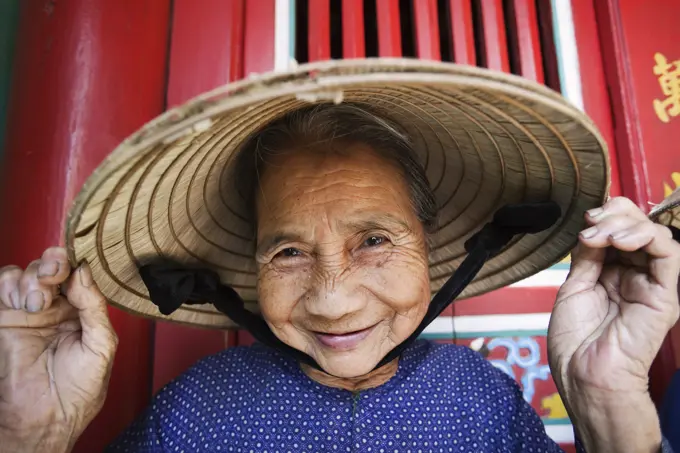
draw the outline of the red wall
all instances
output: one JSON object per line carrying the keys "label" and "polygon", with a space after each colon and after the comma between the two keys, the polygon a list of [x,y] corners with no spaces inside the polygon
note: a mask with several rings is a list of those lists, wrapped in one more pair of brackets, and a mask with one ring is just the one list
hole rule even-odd
{"label": "red wall", "polygon": [[[8,115],[5,169],[1,194],[3,220],[0,224],[0,263],[24,265],[40,256],[46,247],[63,243],[64,216],[74,196],[90,173],[123,138],[164,110],[166,60],[168,43],[169,0],[72,0],[64,2],[26,0],[21,3],[14,71]],[[151,374],[151,323],[111,308],[111,320],[120,338],[107,400],[101,413],[80,440],[76,452],[98,452],[148,403]]]}
{"label": "red wall", "polygon": [[[269,71],[274,63],[274,0],[73,0],[66,2],[26,0],[22,4],[6,146],[6,167],[1,198],[5,222],[0,223],[0,263],[28,264],[46,247],[61,242],[65,211],[87,175],[123,138],[160,112],[204,91],[255,72]],[[636,0],[572,0],[575,32],[580,51],[579,58],[585,109],[597,124],[611,149],[613,172],[612,194],[624,193],[646,208],[663,197],[664,187],[680,184],[680,153],[671,145],[680,142],[680,117],[671,116],[664,122],[654,110],[654,100],[665,98],[654,70],[654,54],[660,52],[671,61],[680,60],[679,2],[666,0],[642,3]],[[439,33],[450,34],[452,61],[480,65],[508,72],[513,69],[522,76],[559,88],[554,53],[539,40],[551,36],[549,1],[515,0],[508,3],[510,15],[504,14],[502,0],[477,0],[482,35],[474,33],[472,0],[448,0],[451,29],[440,29],[436,0],[413,1],[415,57],[438,60],[446,55]],[[147,404],[150,395],[202,357],[230,345],[249,343],[249,335],[202,330],[136,318],[111,308],[111,317],[121,339],[106,406],[78,445],[78,451],[99,451]],[[498,299],[504,300],[504,313],[550,312],[557,288],[509,288],[455,304],[455,315],[498,312]],[[330,0],[310,0],[306,47],[310,61],[331,58]],[[376,0],[379,56],[402,56],[399,2],[395,0]],[[350,58],[366,56],[364,17],[361,0],[342,0],[343,57]],[[653,389],[658,397],[677,362],[673,354],[680,354],[680,333],[672,334],[652,372]]]}

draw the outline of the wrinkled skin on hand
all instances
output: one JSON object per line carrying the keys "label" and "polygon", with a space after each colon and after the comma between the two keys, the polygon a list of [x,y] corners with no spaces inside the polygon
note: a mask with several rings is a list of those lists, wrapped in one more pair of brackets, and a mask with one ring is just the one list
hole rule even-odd
{"label": "wrinkled skin on hand", "polygon": [[549,327],[548,339],[550,366],[558,388],[573,419],[588,418],[587,411],[596,409],[598,405],[615,407],[618,402],[651,402],[648,393],[648,372],[665,336],[678,319],[678,276],[680,272],[680,245],[673,240],[670,230],[649,220],[630,200],[623,198],[610,199],[602,208],[589,211],[585,216],[590,227],[579,234],[579,246],[574,252],[569,277],[559,291]]}
{"label": "wrinkled skin on hand", "polygon": [[[46,250],[40,259],[33,262],[25,269],[9,266],[0,269],[0,437],[22,446],[22,451],[68,451],[81,433],[103,405],[117,342],[117,338],[108,318],[105,299],[94,283],[88,266],[84,265],[75,270],[70,268],[65,249],[51,248]],[[0,452],[9,447],[0,445]]]}

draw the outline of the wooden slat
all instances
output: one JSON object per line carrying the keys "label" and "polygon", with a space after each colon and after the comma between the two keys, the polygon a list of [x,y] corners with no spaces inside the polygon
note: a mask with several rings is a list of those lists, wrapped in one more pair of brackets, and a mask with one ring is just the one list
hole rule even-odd
{"label": "wooden slat", "polygon": [[450,316],[454,314],[458,316],[503,313],[508,314],[519,314],[551,311],[559,288],[555,286],[546,286],[544,287],[506,287],[483,295],[456,301],[443,312],[442,316]]}
{"label": "wooden slat", "polygon": [[572,14],[574,21],[574,29],[577,47],[589,50],[579,52],[578,56],[585,111],[595,123],[608,145],[611,170],[611,179],[610,196],[621,196],[621,184],[619,172],[619,158],[614,132],[611,101],[604,66],[595,8],[593,4],[595,0],[572,1]]}
{"label": "wooden slat", "polygon": [[452,33],[453,51],[454,62],[461,64],[476,65],[476,59],[473,22],[471,0],[450,0],[450,17]]}
{"label": "wooden slat", "polygon": [[512,0],[509,2],[510,8],[510,16],[512,19],[510,26],[511,32],[514,35],[512,41],[516,44],[517,65],[519,74],[526,78],[542,83],[544,82],[543,66],[539,33],[536,5],[534,0]]}
{"label": "wooden slat", "polygon": [[538,21],[541,25],[539,30],[542,47],[542,58],[544,62],[544,83],[555,91],[561,91],[559,76],[559,71],[556,52],[554,27],[551,0],[537,0],[536,3]]}
{"label": "wooden slat", "polygon": [[167,93],[168,99],[168,107],[172,107],[215,87],[240,78],[243,70],[243,28],[244,0],[233,0],[229,2],[218,0],[202,1],[199,8],[192,0],[174,0],[174,6]]}
{"label": "wooden slat", "polygon": [[441,60],[437,6],[436,0],[413,0],[413,8],[415,19],[417,56],[421,59],[432,60]]}
{"label": "wooden slat", "polygon": [[364,23],[363,0],[342,0],[343,59],[360,58],[365,58],[365,40]]}
{"label": "wooden slat", "polygon": [[308,0],[308,59],[310,62],[330,59],[331,55],[330,40],[330,0]]}
{"label": "wooden slat", "polygon": [[274,66],[275,56],[274,42],[275,36],[275,0],[245,0],[245,25],[244,48],[244,69],[243,73],[245,78],[252,73],[261,73],[273,70]]}
{"label": "wooden slat", "polygon": [[490,69],[507,72],[510,71],[507,47],[507,41],[503,11],[502,0],[477,0],[480,4],[484,43],[484,58],[485,66]]}
{"label": "wooden slat", "polygon": [[400,19],[399,6],[398,0],[376,0],[377,12],[378,41],[379,49],[379,56],[384,57],[402,57]]}

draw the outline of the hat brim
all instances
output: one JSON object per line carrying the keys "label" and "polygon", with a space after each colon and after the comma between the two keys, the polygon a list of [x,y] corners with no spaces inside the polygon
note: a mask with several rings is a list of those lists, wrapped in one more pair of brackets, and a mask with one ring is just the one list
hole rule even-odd
{"label": "hat brim", "polygon": [[93,172],[76,199],[67,219],[66,242],[72,263],[88,260],[99,288],[111,303],[137,314],[207,327],[228,328],[234,324],[210,305],[184,306],[165,318],[150,301],[136,267],[147,256],[162,255],[218,271],[223,282],[235,288],[255,312],[257,296],[252,227],[248,222],[244,203],[227,172],[244,141],[269,122],[300,107],[319,102],[348,102],[367,106],[401,126],[412,139],[433,188],[440,210],[439,225],[431,240],[430,269],[432,293],[436,292],[465,257],[464,242],[484,225],[503,204],[551,200],[559,204],[563,215],[553,227],[541,234],[518,236],[500,253],[490,260],[460,297],[475,296],[524,279],[556,263],[568,254],[584,224],[583,211],[602,205],[608,194],[610,172],[606,144],[589,118],[554,91],[522,78],[467,66],[411,60],[369,59],[333,61],[301,66],[289,72],[260,75],[216,89],[162,115],[131,135]]}
{"label": "hat brim", "polygon": [[[650,219],[658,223],[675,229],[676,231],[680,229],[680,188],[674,191],[670,194],[659,204],[652,209],[649,214]],[[674,232],[674,236],[678,233]]]}

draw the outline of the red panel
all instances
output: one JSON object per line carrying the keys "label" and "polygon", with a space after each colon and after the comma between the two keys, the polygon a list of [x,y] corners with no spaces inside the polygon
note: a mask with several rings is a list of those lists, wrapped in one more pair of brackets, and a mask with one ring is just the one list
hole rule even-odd
{"label": "red panel", "polygon": [[582,92],[585,111],[596,124],[609,147],[612,174],[611,189],[611,196],[617,196],[621,194],[621,190],[619,174],[619,159],[617,153],[612,120],[611,100],[609,95],[602,57],[600,38],[599,38],[594,4],[594,0],[576,0],[571,2],[577,46],[582,49],[588,49],[588,52],[578,52],[579,64],[582,86]]}
{"label": "red panel", "polygon": [[244,0],[203,0],[198,4],[192,0],[174,0],[168,90],[167,94],[169,107],[182,103],[191,98],[225,83],[242,77],[243,69]]}
{"label": "red panel", "polygon": [[455,62],[461,64],[476,65],[476,60],[471,0],[450,0],[450,10],[454,59]]}
{"label": "red panel", "polygon": [[244,76],[246,77],[252,73],[263,73],[273,70],[275,58],[274,54],[275,30],[275,0],[245,0],[245,33],[244,56]]}
{"label": "red panel", "polygon": [[555,287],[507,287],[479,296],[454,302],[443,314],[449,316],[455,312],[455,316],[490,314],[522,314],[551,312],[559,288]]}
{"label": "red panel", "polygon": [[379,56],[384,57],[402,57],[400,21],[400,17],[398,0],[376,0],[377,8],[377,20],[379,48]]}
{"label": "red panel", "polygon": [[417,56],[421,59],[430,60],[441,60],[437,6],[436,0],[413,0],[413,7],[415,19],[416,41]]}
{"label": "red panel", "polygon": [[[651,203],[660,201],[664,194],[664,182],[674,187],[671,176],[673,172],[680,172],[680,154],[672,147],[680,141],[680,108],[658,111],[655,106],[660,102],[680,103],[672,84],[677,87],[680,71],[680,30],[676,24],[680,9],[680,3],[658,0],[646,3],[644,8],[639,2],[628,0],[607,0],[595,2],[607,77],[611,92],[621,179],[623,193],[631,198],[643,209],[648,209]],[[672,340],[680,334],[677,326],[664,344],[650,372],[650,391],[656,402],[660,400],[677,366]],[[668,64],[660,64],[659,56],[666,59]]]}
{"label": "red panel", "polygon": [[347,59],[356,58],[365,58],[364,18],[363,7],[363,0],[342,0],[342,18],[343,40],[343,58]]}
{"label": "red panel", "polygon": [[[157,0],[118,2],[99,0],[73,0],[68,2],[53,2],[48,10],[41,1],[23,1],[18,33],[13,90],[9,107],[5,161],[7,171],[3,177],[2,205],[4,222],[0,223],[0,263],[25,265],[49,246],[63,243],[64,214],[87,176],[118,143],[163,110],[168,39],[169,1]],[[148,404],[151,373],[150,322],[112,308],[109,314],[120,339],[106,402],[102,411],[81,438],[74,452],[100,452]]]}
{"label": "red panel", "polygon": [[490,69],[506,72],[510,72],[507,49],[507,42],[504,19],[502,0],[478,0],[480,4],[484,42],[485,66]]}
{"label": "red panel", "polygon": [[533,0],[514,0],[509,2],[511,22],[510,27],[513,37],[513,41],[516,45],[518,57],[519,74],[526,78],[542,83],[544,82],[540,43],[535,1]]}
{"label": "red panel", "polygon": [[613,119],[620,124],[615,130],[615,138],[620,159],[619,169],[621,177],[621,188],[623,194],[634,201],[643,209],[647,209],[646,203],[651,199],[645,159],[642,148],[641,133],[637,119],[638,115],[634,97],[633,76],[622,28],[618,0],[603,0],[594,2],[601,39],[602,48],[607,80],[612,97],[611,98]]}
{"label": "red panel", "polygon": [[[208,0],[197,3],[191,0],[175,0],[174,4],[167,98],[170,105],[180,104],[201,93],[242,77],[243,64],[244,20],[245,7],[244,0],[225,2],[221,0]],[[171,323],[158,322],[155,331],[153,386],[154,393],[203,357],[221,351],[225,346],[225,335],[220,331],[198,329]]]}
{"label": "red panel", "polygon": [[308,40],[308,58],[310,62],[324,60],[329,60],[331,56],[330,39],[330,0],[308,0]]}
{"label": "red panel", "polygon": [[[546,44],[543,48],[542,57],[544,62],[545,78],[545,84],[554,90],[559,92],[561,91],[558,66],[554,43],[553,19],[551,1],[549,0],[537,0],[536,4],[537,10],[538,20],[541,26],[539,30],[541,37],[541,41]],[[597,52],[599,55],[599,47]]]}

